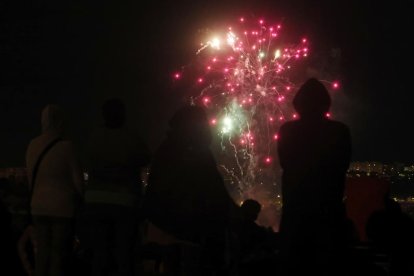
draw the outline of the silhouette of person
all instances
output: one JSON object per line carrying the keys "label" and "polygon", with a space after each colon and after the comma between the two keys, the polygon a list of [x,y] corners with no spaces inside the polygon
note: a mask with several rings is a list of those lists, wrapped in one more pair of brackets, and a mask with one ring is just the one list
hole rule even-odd
{"label": "silhouette of person", "polygon": [[258,225],[256,222],[261,211],[262,207],[259,202],[253,199],[245,199],[240,207],[241,218],[234,220],[234,230],[236,234],[239,245],[239,249],[238,250],[240,271],[241,275],[250,275],[256,273],[263,274],[269,271],[269,262],[273,265],[276,259],[276,251],[278,248],[278,235],[270,228]]}
{"label": "silhouette of person", "polygon": [[[344,241],[341,235],[342,227],[346,221],[345,211],[343,202],[346,173],[350,162],[351,150],[351,143],[350,132],[347,126],[340,122],[330,120],[326,115],[330,108],[331,100],[327,90],[323,84],[315,78],[311,78],[302,85],[293,99],[293,105],[299,116],[298,120],[287,122],[280,127],[278,146],[278,153],[282,170],[282,197],[283,203],[280,229],[281,239],[281,255],[284,260],[288,260],[287,269],[289,273],[304,267],[308,272],[312,267],[318,269],[318,273],[325,273],[329,263],[332,267],[336,264],[339,247],[339,243]],[[297,265],[305,262],[307,266]]]}
{"label": "silhouette of person", "polygon": [[403,212],[399,203],[389,197],[389,192],[384,197],[384,209],[373,212],[369,218],[366,226],[368,239],[373,242],[375,246],[385,251],[390,256],[390,267],[389,272],[391,276],[398,275],[408,275],[412,274],[412,262],[414,259],[414,254],[412,250],[414,243],[414,239],[413,235],[414,231],[414,220],[407,214]]}
{"label": "silhouette of person", "polygon": [[169,123],[170,129],[166,138],[156,152],[150,171],[146,193],[145,208],[148,220],[158,228],[180,240],[191,241],[202,245],[206,255],[204,261],[210,262],[215,269],[223,265],[225,242],[225,232],[229,225],[229,221],[232,211],[237,207],[229,195],[210,148],[212,138],[206,113],[202,107],[186,105],[179,109],[173,116]]}
{"label": "silhouette of person", "polygon": [[104,126],[96,129],[91,133],[88,145],[88,183],[85,194],[85,211],[84,215],[89,224],[92,236],[92,275],[96,276],[105,274],[110,267],[111,261],[110,257],[113,256],[119,275],[133,275],[134,271],[133,254],[136,249],[140,219],[140,209],[142,202],[142,191],[141,170],[149,163],[150,157],[148,147],[140,137],[134,134],[125,126],[126,118],[126,109],[124,103],[119,98],[110,98],[103,104],[102,111]]}
{"label": "silhouette of person", "polygon": [[240,207],[241,218],[236,224],[236,230],[239,236],[241,244],[241,249],[242,253],[248,255],[258,251],[266,252],[270,254],[272,250],[276,250],[277,244],[277,236],[275,232],[269,228],[264,227],[257,224],[256,221],[257,220],[262,208],[259,202],[253,199],[246,199]]}
{"label": "silhouette of person", "polygon": [[[34,276],[58,275],[64,275],[70,255],[74,231],[74,218],[79,200],[83,195],[83,178],[81,170],[73,143],[65,138],[64,131],[64,117],[62,109],[56,105],[47,105],[43,110],[41,115],[42,134],[31,141],[26,151],[26,162],[29,184],[32,191],[31,204],[31,213],[33,217],[34,235],[36,240],[35,267]],[[37,163],[44,150],[53,141],[57,141],[45,154],[39,163],[34,184],[32,178]]]}

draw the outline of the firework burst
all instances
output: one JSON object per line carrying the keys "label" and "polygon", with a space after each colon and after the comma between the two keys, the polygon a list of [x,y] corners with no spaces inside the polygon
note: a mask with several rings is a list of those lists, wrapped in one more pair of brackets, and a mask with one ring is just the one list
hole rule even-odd
{"label": "firework burst", "polygon": [[[297,85],[290,80],[293,71],[310,53],[309,44],[307,38],[301,38],[294,43],[282,43],[282,24],[269,25],[262,19],[254,20],[250,22],[244,18],[240,18],[237,24],[216,35],[210,35],[209,39],[200,44],[200,48],[196,51],[197,73],[192,81],[197,88],[196,93],[190,98],[194,103],[206,106],[211,117],[210,122],[220,139],[221,152],[219,160],[220,166],[228,177],[230,183],[236,186],[241,194],[246,194],[254,186],[265,182],[272,185],[276,185],[276,176],[272,165],[275,161],[273,154],[278,137],[278,129],[283,122],[297,117],[290,104],[292,98],[297,89]],[[183,70],[172,75],[177,81],[187,73]]]}

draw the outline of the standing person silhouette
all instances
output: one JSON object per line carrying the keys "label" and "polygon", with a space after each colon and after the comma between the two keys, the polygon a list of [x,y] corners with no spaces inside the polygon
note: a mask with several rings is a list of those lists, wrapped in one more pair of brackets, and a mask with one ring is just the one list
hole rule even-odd
{"label": "standing person silhouette", "polygon": [[79,202],[83,195],[83,176],[73,143],[64,137],[64,117],[61,108],[55,105],[48,105],[43,109],[41,118],[42,134],[31,141],[26,152],[26,163],[31,193],[31,214],[33,218],[34,234],[36,243],[34,276],[59,276],[66,275],[68,258],[71,253],[74,235],[74,218]]}
{"label": "standing person silhouette", "polygon": [[301,268],[307,271],[315,268],[318,275],[339,275],[332,271],[341,257],[337,254],[341,253],[341,242],[345,241],[343,226],[346,220],[346,216],[343,202],[345,179],[351,156],[351,143],[350,132],[347,126],[343,123],[331,120],[326,115],[330,108],[331,100],[328,92],[324,85],[315,78],[311,78],[301,86],[294,98],[293,105],[299,116],[298,120],[287,122],[281,126],[279,134],[278,153],[283,172],[282,179],[282,188],[283,204],[280,230],[281,238],[281,255],[285,263],[285,268],[288,275],[296,275]]}
{"label": "standing person silhouette", "polygon": [[213,269],[222,270],[224,265],[225,234],[229,224],[231,214],[237,207],[228,193],[222,177],[217,168],[217,164],[210,148],[212,138],[206,113],[202,107],[186,105],[178,110],[169,122],[170,130],[167,137],[158,149],[154,157],[149,176],[145,203],[148,220],[157,227],[178,239],[202,244],[205,255],[204,261],[212,263]]}
{"label": "standing person silhouette", "polygon": [[92,271],[92,276],[106,275],[109,268],[110,257],[114,257],[118,275],[127,276],[132,276],[134,272],[133,254],[139,231],[140,215],[140,207],[142,203],[142,190],[141,169],[149,163],[150,157],[148,148],[141,138],[131,133],[125,125],[126,119],[126,109],[124,103],[118,98],[107,99],[102,108],[102,113],[105,126],[94,129],[91,134],[88,145],[88,183],[85,194],[85,211],[84,215],[91,227],[91,237],[93,250]]}

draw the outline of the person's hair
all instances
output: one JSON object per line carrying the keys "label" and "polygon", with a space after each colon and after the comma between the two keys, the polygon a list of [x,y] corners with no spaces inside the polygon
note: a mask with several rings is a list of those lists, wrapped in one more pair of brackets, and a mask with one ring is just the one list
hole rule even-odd
{"label": "person's hair", "polygon": [[117,98],[113,98],[106,100],[102,107],[102,113],[104,120],[105,126],[109,128],[119,128],[123,126],[125,122],[125,118],[126,114],[125,107],[124,103],[119,99]]}

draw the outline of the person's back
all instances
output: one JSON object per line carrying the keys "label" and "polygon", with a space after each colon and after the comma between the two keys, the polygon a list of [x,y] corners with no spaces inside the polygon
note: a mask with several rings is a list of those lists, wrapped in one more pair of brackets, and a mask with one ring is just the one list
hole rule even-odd
{"label": "person's back", "polygon": [[142,189],[140,181],[140,169],[147,164],[149,157],[147,150],[139,138],[131,134],[127,129],[121,128],[117,129],[103,128],[98,128],[90,136],[90,143],[88,147],[89,154],[88,179],[88,188],[85,196],[88,203],[99,203],[116,204],[130,206],[137,204],[139,199],[142,195]]}
{"label": "person's back", "polygon": [[[33,189],[31,201],[31,211],[33,215],[56,216],[69,218],[74,216],[76,205],[76,200],[83,191],[83,186],[82,173],[73,143],[71,141],[64,138],[59,129],[63,123],[62,113],[58,107],[49,104],[42,112],[42,121],[43,133],[31,141],[26,152],[26,163],[28,172],[30,188]],[[39,164],[36,177],[36,183],[31,183],[35,165],[38,160],[41,153],[51,142],[59,137],[61,139],[46,154]]]}
{"label": "person's back", "polygon": [[142,191],[140,180],[141,169],[149,163],[149,152],[147,146],[139,136],[135,135],[125,127],[125,108],[122,102],[117,99],[110,99],[103,105],[103,115],[105,122],[105,126],[94,129],[90,135],[87,147],[88,155],[88,188],[85,195],[85,199],[87,203],[117,204],[131,207],[139,202]]}
{"label": "person's back", "polygon": [[168,231],[170,231],[179,238],[193,240],[199,240],[201,233],[206,230],[206,227],[213,227],[218,223],[225,224],[226,217],[229,209],[230,200],[221,177],[216,167],[215,161],[208,151],[198,151],[187,150],[177,151],[166,146],[160,148],[153,164],[148,182],[147,201],[152,201],[147,205],[154,206],[148,209],[151,220],[156,224]]}
{"label": "person's back", "polygon": [[35,275],[63,275],[68,260],[68,256],[71,251],[71,243],[73,236],[73,225],[78,205],[83,195],[83,184],[82,173],[73,143],[65,138],[63,132],[64,119],[61,109],[54,105],[48,105],[42,112],[42,134],[31,141],[26,152],[26,163],[31,193],[31,214],[33,218],[37,247],[37,251],[35,255]]}
{"label": "person's back", "polygon": [[[66,140],[56,144],[44,158],[39,166],[31,203],[32,209],[32,213],[36,215],[71,217],[75,215],[77,199],[82,192],[82,173],[78,166],[74,148],[72,142]],[[45,134],[34,139],[29,145],[27,157],[27,165],[30,171],[34,166],[41,149],[42,149],[56,137],[53,135]],[[76,185],[73,185],[73,166],[76,170],[77,177]]]}
{"label": "person's back", "polygon": [[283,199],[284,209],[289,208],[290,205],[294,205],[295,209],[314,214],[326,211],[325,207],[339,207],[337,205],[342,203],[344,192],[345,175],[349,162],[349,133],[347,127],[339,122],[331,121],[323,118],[320,120],[299,120],[287,123],[281,127],[279,134],[280,138],[279,144],[280,160],[283,171]]}
{"label": "person's back", "polygon": [[325,87],[317,79],[309,79],[299,90],[294,99],[293,104],[300,117],[297,121],[288,122],[281,126],[279,133],[278,148],[278,154],[283,172],[282,179],[282,195],[283,205],[280,229],[282,240],[282,253],[288,256],[296,256],[303,260],[307,258],[316,260],[319,255],[321,260],[328,256],[333,257],[333,253],[343,240],[341,232],[346,220],[345,211],[343,201],[346,173],[349,165],[351,152],[351,139],[348,127],[341,123],[330,120],[326,116],[330,106],[330,97]]}
{"label": "person's back", "polygon": [[[210,138],[208,122],[203,113],[196,107],[188,107],[180,110],[171,121],[172,128],[169,136],[159,148],[151,166],[146,197],[147,209],[150,220],[169,231],[173,231],[173,234],[186,239],[199,239],[200,231],[204,231],[218,223],[224,224],[228,217],[229,209],[233,203],[225,187],[213,156],[209,148]],[[174,223],[179,221],[183,223]]]}
{"label": "person's back", "polygon": [[178,239],[202,244],[206,259],[212,262],[216,268],[224,264],[225,232],[229,222],[230,212],[234,204],[225,187],[223,179],[218,170],[217,165],[210,149],[211,136],[207,118],[203,109],[195,106],[185,106],[176,113],[170,122],[171,129],[167,138],[158,149],[151,166],[145,202],[147,218],[156,227]]}
{"label": "person's back", "polygon": [[142,192],[141,169],[149,163],[149,152],[144,142],[138,137],[133,135],[125,127],[125,105],[118,99],[107,100],[102,108],[105,125],[92,131],[87,148],[87,156],[88,184],[85,194],[85,211],[84,216],[92,231],[91,241],[93,249],[92,275],[103,275],[108,268],[111,245],[110,241],[115,242],[113,255],[120,275],[132,275],[133,271],[132,255],[138,232],[140,209],[142,202]]}

